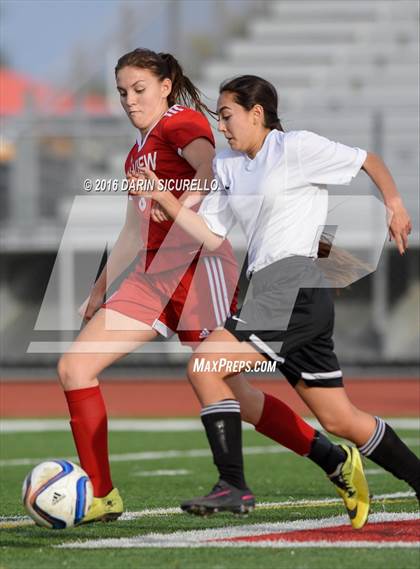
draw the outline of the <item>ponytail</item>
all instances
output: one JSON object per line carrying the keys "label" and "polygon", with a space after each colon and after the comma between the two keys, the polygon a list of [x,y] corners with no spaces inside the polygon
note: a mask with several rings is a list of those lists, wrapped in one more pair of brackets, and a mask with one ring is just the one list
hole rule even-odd
{"label": "ponytail", "polygon": [[340,289],[372,272],[372,267],[368,264],[360,260],[353,255],[342,248],[332,247],[333,236],[323,232],[320,239],[318,249],[318,260],[323,259],[319,266],[332,287],[336,289],[338,295]]}
{"label": "ponytail", "polygon": [[199,90],[186,75],[184,75],[183,70],[177,59],[172,54],[166,53],[159,53],[160,58],[164,61],[167,67],[167,76],[172,80],[172,89],[168,99],[169,106],[176,104],[180,104],[188,107],[192,107],[203,114],[206,112],[215,117],[215,113],[208,108],[202,101],[201,98],[202,94]]}
{"label": "ponytail", "polygon": [[142,48],[138,48],[124,55],[119,59],[115,68],[116,76],[122,68],[130,66],[144,69],[148,69],[157,77],[161,80],[168,78],[172,81],[172,90],[168,97],[168,105],[180,104],[188,107],[192,107],[203,114],[206,112],[214,117],[217,115],[206,106],[201,99],[202,94],[199,90],[186,75],[184,75],[183,70],[177,59],[172,55],[168,53],[157,53],[151,50]]}

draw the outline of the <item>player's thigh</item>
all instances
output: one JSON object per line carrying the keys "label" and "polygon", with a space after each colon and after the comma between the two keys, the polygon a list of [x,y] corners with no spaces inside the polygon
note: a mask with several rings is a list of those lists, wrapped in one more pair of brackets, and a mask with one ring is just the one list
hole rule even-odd
{"label": "player's thigh", "polygon": [[156,337],[157,333],[149,325],[109,309],[100,309],[82,330],[79,335],[59,362],[59,376],[64,381],[69,376],[85,378],[94,378],[104,369],[128,353]]}

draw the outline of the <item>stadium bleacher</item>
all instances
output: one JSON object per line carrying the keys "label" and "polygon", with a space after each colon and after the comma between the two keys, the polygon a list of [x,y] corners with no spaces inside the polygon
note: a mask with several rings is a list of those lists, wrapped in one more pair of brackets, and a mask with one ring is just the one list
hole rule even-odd
{"label": "stadium bleacher", "polygon": [[[416,0],[355,0],[351,2],[332,0],[278,0],[264,3],[266,7],[250,17],[244,32],[237,36],[233,34],[224,41],[222,56],[201,64],[202,77],[195,82],[209,99],[209,105],[215,107],[218,85],[222,80],[243,73],[259,74],[273,82],[279,91],[279,115],[286,130],[308,129],[345,143],[378,152],[390,166],[413,220],[410,248],[418,251],[420,245],[418,187],[419,123],[418,119],[419,79],[418,27],[419,5]],[[79,192],[83,178],[119,178],[125,153],[132,139],[132,131],[120,116],[89,117],[78,114],[67,118],[24,117],[41,139],[63,134],[73,149],[66,164],[52,160],[48,153],[39,152],[34,137],[16,136],[16,142],[27,154],[17,153],[18,166],[12,166],[8,191],[11,214],[6,220],[1,236],[4,251],[9,255],[56,254],[74,195]],[[9,316],[3,322],[5,352],[10,360],[19,359],[26,348],[27,331],[32,329],[40,305],[27,303],[24,292],[18,298],[8,284],[1,283]],[[121,225],[111,201],[101,203],[101,213],[88,218],[86,231],[79,239],[93,241],[97,231],[106,226],[111,234]],[[366,176],[359,176],[350,189],[331,188],[332,193],[372,194],[372,185]],[[338,318],[338,342],[344,358],[352,358],[357,351],[356,341],[347,338]],[[382,273],[382,292],[373,311],[379,323],[390,310],[386,291],[388,286]],[[384,357],[384,347],[392,341],[386,338],[379,353],[367,341],[367,357]],[[409,307],[401,307],[401,314],[416,313],[415,296],[410,295]],[[16,134],[20,127],[11,120],[5,122],[6,132]],[[232,237],[234,244],[243,248],[243,239],[237,230]],[[218,148],[225,146],[224,136],[217,135]],[[364,303],[358,314],[362,317],[369,314]],[[357,210],[349,206],[348,215],[357,218]],[[21,283],[31,278],[22,268]],[[73,175],[63,181],[63,167]],[[343,307],[344,321],[356,311],[351,309],[348,316]],[[77,291],[75,305],[85,294]],[[17,290],[27,291],[29,285],[22,284]],[[172,349],[174,359],[184,356]],[[27,192],[28,178],[33,192]],[[358,242],[363,243],[365,238],[359,235]],[[392,355],[398,359],[398,349]],[[399,321],[395,312],[393,322]]]}
{"label": "stadium bleacher", "polygon": [[[273,82],[278,90],[280,102],[280,115],[287,130],[303,128],[316,131],[334,139],[380,152],[391,167],[401,192],[413,213],[414,229],[411,240],[419,246],[418,197],[418,159],[419,125],[418,121],[419,75],[418,26],[419,8],[417,1],[359,0],[350,2],[298,0],[282,0],[269,3],[267,10],[249,23],[247,38],[231,39],[225,46],[225,57],[207,66],[200,86],[213,103],[217,97],[217,84],[229,77],[245,73],[257,74]],[[370,183],[357,181],[357,192],[370,193]],[[223,145],[223,137],[219,136],[218,143]]]}

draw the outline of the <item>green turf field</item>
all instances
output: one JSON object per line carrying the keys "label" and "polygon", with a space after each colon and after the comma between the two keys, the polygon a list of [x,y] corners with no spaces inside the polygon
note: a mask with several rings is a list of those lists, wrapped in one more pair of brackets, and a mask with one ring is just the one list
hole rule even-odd
{"label": "green turf field", "polygon": [[[419,552],[416,548],[396,549],[289,548],[284,549],[254,548],[151,548],[69,549],[52,547],[61,543],[109,538],[122,538],[153,533],[166,533],[236,525],[271,523],[336,516],[344,513],[340,503],[300,503],[305,499],[315,501],[324,498],[336,498],[334,490],[321,471],[309,461],[286,452],[280,453],[270,452],[273,442],[252,431],[245,431],[244,448],[258,448],[253,454],[245,454],[245,463],[248,482],[260,502],[274,502],[278,504],[258,509],[246,519],[234,517],[226,514],[204,519],[177,513],[144,512],[135,518],[108,524],[95,524],[63,531],[48,530],[29,525],[11,527],[12,517],[25,515],[20,499],[22,481],[31,465],[11,465],[7,460],[26,458],[71,457],[75,454],[70,433],[59,432],[3,434],[1,438],[1,513],[2,517],[0,569],[71,567],[103,569],[157,567],[177,569],[192,568],[286,568],[291,569],[337,567],[341,569],[358,567],[419,569]],[[208,491],[217,478],[210,456],[183,456],[145,455],[140,453],[176,450],[207,449],[206,437],[200,432],[149,433],[145,432],[113,432],[110,436],[110,452],[116,457],[112,464],[114,481],[121,491],[128,512],[137,512],[148,509],[177,507],[181,500]],[[368,476],[372,494],[377,495],[409,490],[404,484],[382,472],[370,461],[365,466],[373,471]],[[417,504],[413,497],[382,498],[373,503],[372,512],[416,512]],[[417,453],[416,431],[400,431]]]}

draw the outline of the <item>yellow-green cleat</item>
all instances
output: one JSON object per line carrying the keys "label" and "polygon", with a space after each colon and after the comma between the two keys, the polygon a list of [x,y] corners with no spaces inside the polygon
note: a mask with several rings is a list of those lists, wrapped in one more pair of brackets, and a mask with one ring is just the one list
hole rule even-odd
{"label": "yellow-green cleat", "polygon": [[117,488],[114,488],[107,496],[100,498],[94,497],[91,505],[85,517],[82,519],[81,524],[102,521],[104,522],[113,521],[120,517],[124,509],[122,499]]}
{"label": "yellow-green cleat", "polygon": [[336,475],[330,476],[331,480],[335,486],[338,493],[343,500],[350,519],[353,529],[361,529],[366,523],[368,519],[370,498],[368,484],[363,469],[361,457],[357,448],[344,445],[340,445],[347,455],[347,458]]}

